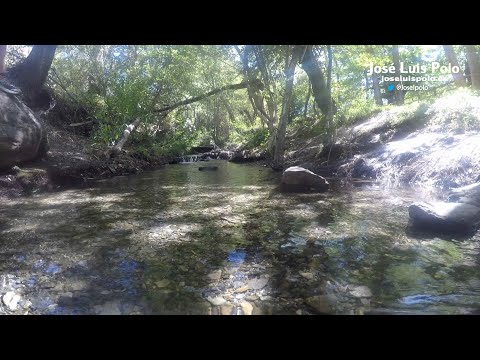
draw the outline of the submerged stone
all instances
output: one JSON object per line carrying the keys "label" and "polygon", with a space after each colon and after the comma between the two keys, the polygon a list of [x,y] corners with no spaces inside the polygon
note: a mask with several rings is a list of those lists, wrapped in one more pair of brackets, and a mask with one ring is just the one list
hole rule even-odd
{"label": "submerged stone", "polygon": [[315,309],[320,313],[325,314],[330,314],[334,313],[334,307],[335,299],[333,296],[329,295],[317,295],[319,296],[315,296],[307,298],[306,301],[307,304]]}
{"label": "submerged stone", "polygon": [[267,284],[269,281],[269,279],[265,277],[261,277],[263,278],[259,278],[251,279],[248,283],[248,287],[254,290],[258,290],[264,288]]}
{"label": "submerged stone", "polygon": [[313,280],[314,278],[314,274],[310,272],[299,272],[300,275],[304,278],[308,280]]}
{"label": "submerged stone", "polygon": [[220,270],[216,270],[207,275],[207,278],[213,281],[216,281],[220,279],[222,275],[222,271]]}
{"label": "submerged stone", "polygon": [[365,298],[372,297],[372,293],[370,289],[366,286],[348,286],[348,290],[349,290],[351,295],[355,297],[361,298]]}
{"label": "submerged stone", "polygon": [[111,301],[103,304],[94,306],[95,313],[99,315],[121,315],[120,305],[116,302],[115,301]]}
{"label": "submerged stone", "polygon": [[218,166],[206,166],[204,167],[199,167],[198,170],[201,171],[213,171],[218,170]]}
{"label": "submerged stone", "polygon": [[304,168],[297,166],[286,168],[283,174],[281,182],[282,182],[282,189],[289,191],[302,191],[309,190],[313,189],[317,191],[325,191],[329,189],[329,184],[327,180],[321,176],[316,174],[311,171]]}
{"label": "submerged stone", "polygon": [[240,303],[240,305],[244,313],[244,315],[252,315],[253,310],[253,306],[249,302],[243,301],[245,302]]}

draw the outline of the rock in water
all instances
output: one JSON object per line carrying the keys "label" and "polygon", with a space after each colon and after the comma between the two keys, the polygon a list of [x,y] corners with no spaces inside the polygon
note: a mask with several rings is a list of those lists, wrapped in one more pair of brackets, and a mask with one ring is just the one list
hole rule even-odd
{"label": "rock in water", "polygon": [[365,298],[372,297],[372,293],[370,289],[366,286],[348,286],[349,291],[352,296],[360,298]]}
{"label": "rock in water", "polygon": [[425,227],[433,230],[444,231],[464,232],[468,233],[474,231],[480,224],[480,208],[470,204],[464,203],[457,203],[435,202],[433,203],[414,203],[409,208],[409,215],[412,221],[413,227]]}
{"label": "rock in water", "polygon": [[217,281],[221,278],[222,274],[222,271],[220,270],[216,270],[207,275],[208,280]]}
{"label": "rock in water", "polygon": [[249,280],[248,285],[248,287],[254,290],[258,290],[264,288],[267,284],[269,281],[270,280],[266,277],[259,277],[261,278],[256,278]]}
{"label": "rock in water", "polygon": [[218,167],[216,166],[207,166],[203,167],[199,167],[198,169],[201,171],[214,171],[218,169]]}
{"label": "rock in water", "polygon": [[15,97],[8,95],[4,92],[0,92],[0,168],[7,168],[22,162],[33,160],[41,156],[46,152],[48,147],[45,133],[42,128],[42,126],[28,107]]}
{"label": "rock in water", "polygon": [[283,189],[290,191],[300,191],[314,189],[318,191],[325,191],[329,189],[329,184],[327,180],[321,176],[314,173],[302,167],[295,166],[286,169],[283,174],[282,179],[282,185]]}
{"label": "rock in water", "polygon": [[110,301],[100,305],[98,305],[94,306],[95,313],[98,315],[121,315],[120,304],[114,301]]}
{"label": "rock in water", "polygon": [[307,304],[312,307],[320,313],[323,314],[333,314],[335,313],[334,306],[333,306],[337,301],[335,297],[331,295],[318,295],[320,296],[315,296],[307,298],[306,301]]}
{"label": "rock in water", "polygon": [[240,305],[243,311],[244,315],[252,315],[253,310],[253,306],[249,302],[243,301],[245,302],[240,303]]}

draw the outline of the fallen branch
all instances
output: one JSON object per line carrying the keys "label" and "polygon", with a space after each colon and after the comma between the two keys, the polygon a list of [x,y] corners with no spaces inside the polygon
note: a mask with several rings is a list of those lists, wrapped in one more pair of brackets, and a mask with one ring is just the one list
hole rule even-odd
{"label": "fallen branch", "polygon": [[[158,113],[168,112],[173,110],[181,106],[187,105],[191,103],[199,101],[224,91],[230,90],[234,90],[245,89],[248,87],[248,83],[244,81],[238,84],[227,85],[210,91],[204,94],[184,100],[164,107],[160,109],[155,109],[154,112],[160,112]],[[254,80],[256,81],[251,81],[251,86],[256,86],[263,89],[263,84],[258,80]]]}
{"label": "fallen branch", "polygon": [[98,121],[94,120],[90,120],[88,121],[78,123],[70,124],[69,125],[69,126],[74,127],[80,126],[92,123],[96,123]]}
{"label": "fallen branch", "polygon": [[236,224],[236,222],[231,221],[225,218],[221,217],[220,219],[228,222],[234,224]]}
{"label": "fallen branch", "polygon": [[116,156],[120,154],[123,148],[123,147],[129,138],[131,134],[141,122],[140,118],[137,118],[132,124],[128,125],[124,131],[122,136],[115,146],[112,148],[111,153],[112,156]]}

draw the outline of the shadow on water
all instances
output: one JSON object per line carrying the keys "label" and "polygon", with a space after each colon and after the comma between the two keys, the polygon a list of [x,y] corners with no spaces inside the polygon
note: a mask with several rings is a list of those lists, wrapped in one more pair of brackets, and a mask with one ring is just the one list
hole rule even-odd
{"label": "shadow on water", "polygon": [[410,189],[384,190],[372,184],[360,187],[339,185],[327,193],[280,193],[278,187],[280,174],[254,165],[240,165],[217,161],[218,171],[200,172],[195,164],[172,165],[158,171],[103,181],[90,188],[65,191],[4,204],[0,208],[0,269],[2,293],[13,290],[32,303],[29,312],[41,314],[274,314],[340,313],[345,314],[378,313],[465,313],[478,311],[480,299],[479,251],[476,238],[459,241],[448,236],[431,238],[425,235],[405,232],[409,204],[419,196]]}
{"label": "shadow on water", "polygon": [[407,225],[405,231],[406,235],[414,239],[421,240],[441,239],[444,240],[452,240],[467,241],[471,240],[473,236],[475,236],[476,231],[460,232],[452,230],[445,227],[441,229],[441,233],[438,229],[427,228],[429,227],[421,228],[412,226],[411,221]]}

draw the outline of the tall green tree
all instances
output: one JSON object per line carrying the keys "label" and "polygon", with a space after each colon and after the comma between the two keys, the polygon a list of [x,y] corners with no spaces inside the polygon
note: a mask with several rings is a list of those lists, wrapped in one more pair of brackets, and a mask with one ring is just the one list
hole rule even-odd
{"label": "tall green tree", "polygon": [[473,89],[480,89],[480,59],[478,54],[474,45],[465,45],[466,54],[467,60],[469,66],[472,85]]}
{"label": "tall green tree", "polygon": [[[400,61],[399,46],[397,45],[393,45],[392,48],[392,55],[393,61],[395,68],[395,77],[399,77],[401,76],[400,69]],[[402,85],[402,81],[399,81],[399,82],[395,84],[394,92],[395,96],[395,104],[398,105],[403,105],[404,103],[404,94],[403,90],[398,88],[398,85]]]}
{"label": "tall green tree", "polygon": [[285,50],[285,88],[282,103],[282,110],[276,135],[275,150],[273,162],[275,168],[282,168],[284,163],[285,141],[285,135],[288,115],[289,113],[293,90],[295,69],[300,59],[301,59],[303,47],[301,46],[287,46]]}
{"label": "tall green tree", "polygon": [[[443,45],[445,55],[447,59],[451,65],[460,68],[457,57],[452,45]],[[452,73],[452,75],[454,79],[455,85],[458,87],[462,87],[466,86],[466,82],[464,77],[461,72],[457,73]]]}

